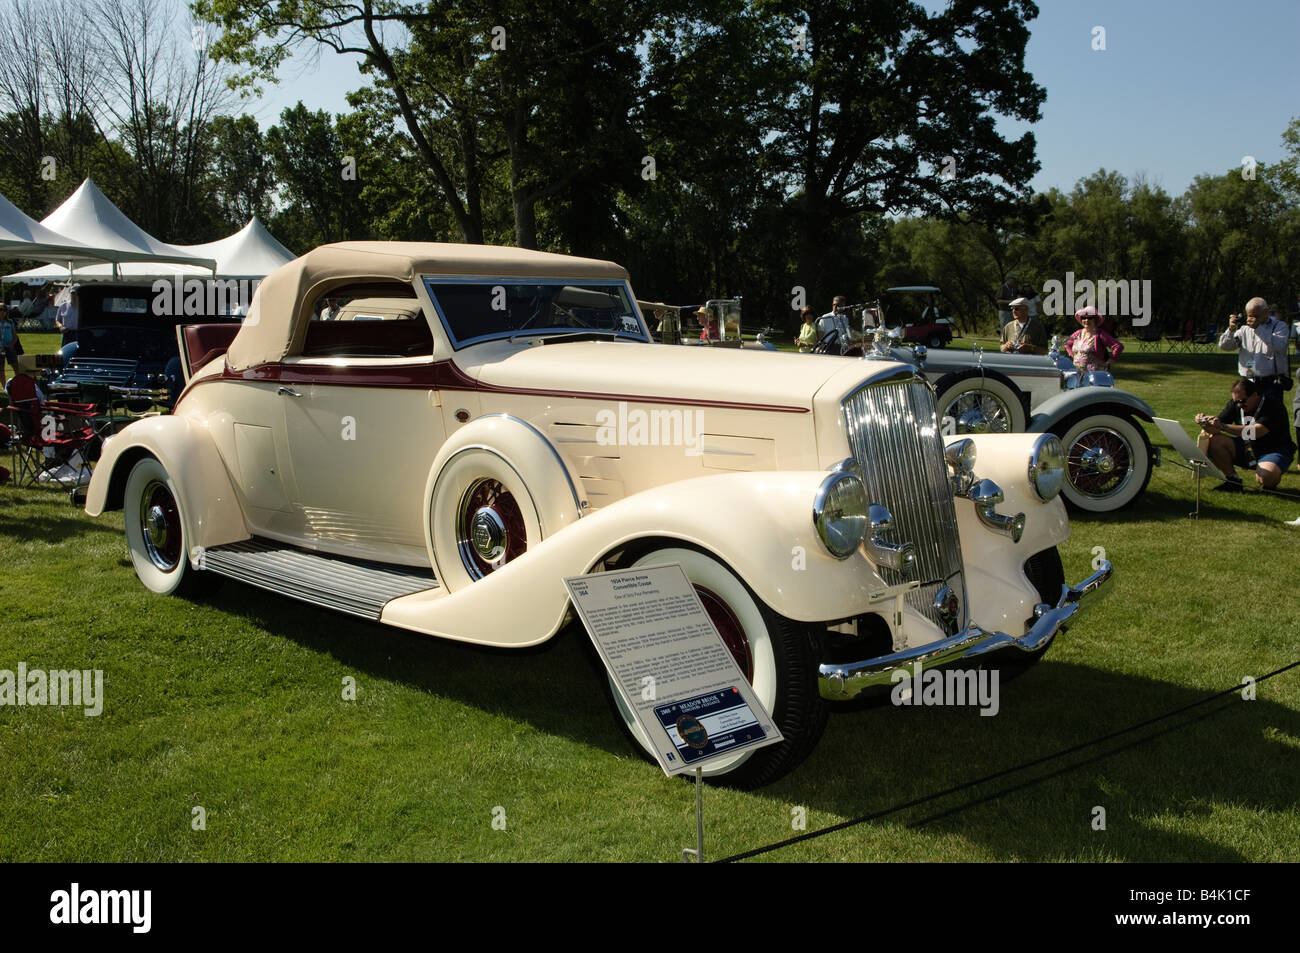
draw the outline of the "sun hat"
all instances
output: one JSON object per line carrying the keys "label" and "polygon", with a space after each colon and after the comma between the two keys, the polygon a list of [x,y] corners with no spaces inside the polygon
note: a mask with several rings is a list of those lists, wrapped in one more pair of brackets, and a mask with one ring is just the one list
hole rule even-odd
{"label": "sun hat", "polygon": [[1085,318],[1090,317],[1096,318],[1100,321],[1103,317],[1095,306],[1090,305],[1076,311],[1074,316],[1077,322],[1082,325]]}

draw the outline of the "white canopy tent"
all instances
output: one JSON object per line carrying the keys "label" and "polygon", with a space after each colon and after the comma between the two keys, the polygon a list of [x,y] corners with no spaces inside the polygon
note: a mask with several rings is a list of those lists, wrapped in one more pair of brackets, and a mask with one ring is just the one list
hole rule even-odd
{"label": "white canopy tent", "polygon": [[[120,273],[124,262],[158,263],[162,262],[187,264],[210,276],[217,263],[211,257],[194,253],[158,240],[130,221],[99,189],[89,178],[68,199],[38,224],[54,234],[71,238],[73,244],[86,250],[76,259],[34,254],[18,249],[12,251],[13,257],[26,257],[69,262],[69,267],[50,267],[50,275],[42,275],[43,280],[75,277],[76,262],[101,261],[109,264],[82,266],[103,268],[109,278]],[[23,280],[15,276],[8,276],[8,280]]]}
{"label": "white canopy tent", "polygon": [[201,259],[214,260],[215,269],[165,261],[123,263],[116,266],[102,263],[81,265],[70,270],[51,265],[31,269],[6,276],[4,280],[36,283],[70,278],[76,282],[112,280],[116,277],[146,281],[162,278],[206,278],[259,279],[296,257],[276,239],[255,216],[239,231],[218,241],[190,246],[178,245],[171,247]]}
{"label": "white canopy tent", "polygon": [[65,263],[64,269],[54,269],[63,275],[73,265],[90,262],[121,261],[123,253],[120,249],[108,247],[96,247],[61,234],[55,229],[29,217],[4,197],[0,195],[0,257],[41,260]]}

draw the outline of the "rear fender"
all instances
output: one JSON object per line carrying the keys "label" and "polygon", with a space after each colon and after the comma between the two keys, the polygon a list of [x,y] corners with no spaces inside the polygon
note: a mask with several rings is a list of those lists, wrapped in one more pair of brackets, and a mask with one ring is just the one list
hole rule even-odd
{"label": "rear fender", "polygon": [[145,456],[154,456],[165,467],[175,487],[186,520],[185,533],[192,546],[211,547],[248,538],[250,534],[235,496],[235,488],[208,429],[202,421],[186,417],[160,415],[137,420],[106,441],[87,490],[85,511],[91,516],[122,508],[125,485],[132,467]]}

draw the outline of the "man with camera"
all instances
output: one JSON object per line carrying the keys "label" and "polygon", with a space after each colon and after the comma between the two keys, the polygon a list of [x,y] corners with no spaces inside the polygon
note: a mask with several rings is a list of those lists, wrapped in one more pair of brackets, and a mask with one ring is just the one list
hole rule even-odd
{"label": "man with camera", "polygon": [[1285,322],[1268,314],[1268,304],[1262,297],[1254,297],[1247,302],[1244,316],[1237,314],[1230,315],[1228,327],[1221,336],[1218,345],[1220,350],[1227,351],[1238,350],[1239,375],[1256,381],[1263,396],[1278,395],[1291,387],[1287,353],[1289,330]]}
{"label": "man with camera", "polygon": [[1215,418],[1197,413],[1196,422],[1203,428],[1197,443],[1224,476],[1226,481],[1213,489],[1223,492],[1242,492],[1243,484],[1233,468],[1254,462],[1257,482],[1266,489],[1276,486],[1294,457],[1295,448],[1291,439],[1288,416],[1277,394],[1265,396],[1255,381],[1243,376],[1232,385],[1230,401]]}
{"label": "man with camera", "polygon": [[1002,328],[1000,351],[1004,353],[1015,353],[1035,355],[1042,355],[1048,352],[1048,340],[1045,328],[1038,318],[1030,316],[1029,299],[1022,297],[1018,297],[1009,302],[1013,319]]}

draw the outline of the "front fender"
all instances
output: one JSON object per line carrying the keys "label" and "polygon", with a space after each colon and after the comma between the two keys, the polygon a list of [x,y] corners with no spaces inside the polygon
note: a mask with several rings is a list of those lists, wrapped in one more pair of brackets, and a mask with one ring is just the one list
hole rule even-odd
{"label": "front fender", "polygon": [[145,456],[154,456],[165,467],[175,486],[186,521],[186,538],[195,546],[211,547],[248,538],[250,534],[235,495],[234,486],[207,427],[203,422],[186,417],[159,415],[138,420],[107,440],[88,486],[85,510],[92,518],[122,506],[125,484],[131,468]]}
{"label": "front fender", "polygon": [[1136,416],[1148,422],[1153,422],[1154,412],[1148,404],[1129,392],[1112,387],[1086,386],[1058,393],[1037,406],[1028,425],[1028,431],[1032,433],[1048,432],[1065,419],[1082,411],[1092,414],[1114,414],[1122,416]]}
{"label": "front fender", "polygon": [[569,600],[561,579],[593,570],[609,553],[641,540],[686,543],[705,549],[727,565],[779,614],[803,622],[849,617],[863,610],[871,593],[885,585],[861,550],[842,561],[830,555],[818,540],[812,520],[813,497],[827,473],[817,471],[728,473],[680,481],[626,497],[574,522],[488,576],[452,594],[440,589],[396,599],[385,607],[381,621],[404,628],[476,643],[520,647],[544,641],[563,625]]}
{"label": "front fender", "polygon": [[1029,483],[1028,464],[1038,434],[990,434],[962,437],[976,442],[975,477],[992,480],[1004,491],[1004,502],[995,508],[1003,515],[1026,514],[1025,529],[1019,542],[982,524],[970,499],[955,499],[971,616],[981,624],[998,626],[1016,632],[1041,598],[1023,573],[1024,564],[1032,555],[1064,543],[1070,536],[1068,516],[1060,494],[1044,504]]}

